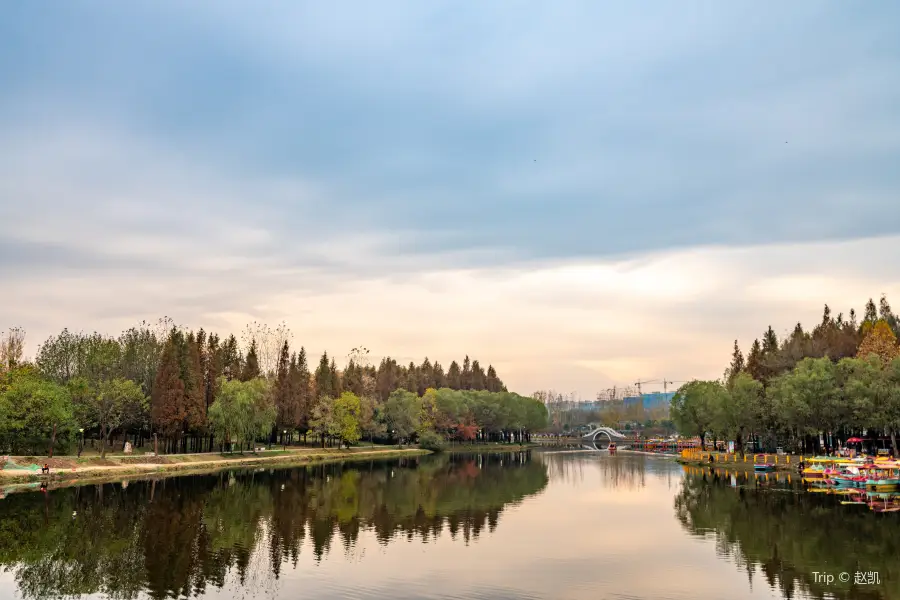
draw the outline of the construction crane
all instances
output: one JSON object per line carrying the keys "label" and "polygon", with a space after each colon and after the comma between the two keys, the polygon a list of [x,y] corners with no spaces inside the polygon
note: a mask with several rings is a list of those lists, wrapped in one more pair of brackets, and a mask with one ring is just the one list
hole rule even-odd
{"label": "construction crane", "polygon": [[659,380],[642,380],[644,381],[639,380],[634,384],[637,388],[638,396],[640,397],[642,396],[641,387],[642,384],[655,383],[659,383]]}
{"label": "construction crane", "polygon": [[667,388],[668,384],[683,383],[688,383],[685,381],[676,381],[666,380],[664,379],[662,383],[663,383],[664,389],[664,394],[667,393]]}

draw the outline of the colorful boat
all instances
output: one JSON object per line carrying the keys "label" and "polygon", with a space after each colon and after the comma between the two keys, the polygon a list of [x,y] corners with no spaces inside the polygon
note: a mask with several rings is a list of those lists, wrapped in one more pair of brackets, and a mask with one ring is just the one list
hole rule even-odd
{"label": "colorful boat", "polygon": [[776,468],[774,464],[770,463],[758,463],[754,465],[754,472],[764,472],[775,471]]}
{"label": "colorful boat", "polygon": [[890,492],[897,491],[900,486],[900,465],[891,461],[885,461],[881,462],[876,462],[865,483],[866,490],[872,492]]}

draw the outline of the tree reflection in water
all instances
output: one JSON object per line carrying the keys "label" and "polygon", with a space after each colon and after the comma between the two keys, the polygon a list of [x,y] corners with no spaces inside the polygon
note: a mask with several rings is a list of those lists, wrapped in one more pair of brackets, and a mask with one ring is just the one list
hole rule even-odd
{"label": "tree reflection in water", "polygon": [[542,490],[548,483],[547,468],[528,453],[500,456],[440,456],[350,465],[335,464],[293,469],[235,472],[138,482],[64,488],[45,494],[11,494],[0,506],[0,564],[13,572],[23,598],[69,597],[98,592],[114,598],[133,598],[143,591],[156,598],[201,594],[208,585],[223,587],[232,573],[242,585],[278,577],[286,564],[297,566],[305,537],[317,561],[329,554],[336,535],[346,552],[352,550],[361,532],[370,529],[385,546],[398,536],[429,542],[447,528],[451,537],[467,543],[485,530],[494,531],[504,507]]}
{"label": "tree reflection in water", "polygon": [[[732,477],[706,470],[686,468],[681,490],[675,500],[675,514],[685,529],[693,535],[715,539],[718,552],[733,559],[752,578],[757,569],[772,589],[780,589],[785,598],[796,598],[802,594],[816,599],[833,598],[852,600],[900,600],[900,566],[896,561],[900,548],[900,522],[895,514],[876,514],[863,506],[841,505],[838,496],[808,493],[799,488],[787,486],[777,487],[756,484],[753,476],[739,479],[737,487],[732,487]],[[852,585],[856,571],[879,573],[881,585]],[[814,572],[831,573],[836,579],[829,585],[815,580]],[[838,575],[844,571],[851,577],[848,583],[838,582]]]}
{"label": "tree reflection in water", "polygon": [[665,480],[669,487],[678,482],[677,471],[673,480],[672,462],[660,457],[636,453],[624,452],[612,457],[604,452],[584,450],[582,451],[548,451],[541,454],[541,460],[547,464],[549,477],[555,481],[562,481],[575,487],[584,481],[586,468],[593,473],[599,472],[600,476],[606,487],[634,490],[646,487],[648,475],[657,480]]}

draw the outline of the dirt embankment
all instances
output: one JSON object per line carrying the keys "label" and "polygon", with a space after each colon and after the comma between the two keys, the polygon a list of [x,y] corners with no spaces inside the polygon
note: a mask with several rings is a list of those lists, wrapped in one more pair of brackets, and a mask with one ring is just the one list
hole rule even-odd
{"label": "dirt embankment", "polygon": [[38,471],[0,468],[0,485],[7,486],[11,484],[39,482],[55,487],[60,484],[88,480],[116,480],[128,478],[190,473],[211,472],[225,469],[255,466],[290,466],[322,463],[393,458],[428,454],[428,451],[419,449],[375,448],[364,447],[347,450],[327,449],[296,449],[240,454],[210,454],[143,456],[117,456],[104,459],[96,458],[80,459],[73,457],[10,457],[11,461],[20,466],[35,465],[51,467],[49,475]]}

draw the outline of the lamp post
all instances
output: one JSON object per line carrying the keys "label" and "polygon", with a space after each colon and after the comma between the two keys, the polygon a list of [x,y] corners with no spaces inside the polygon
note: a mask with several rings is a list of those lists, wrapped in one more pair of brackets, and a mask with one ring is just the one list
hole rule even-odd
{"label": "lamp post", "polygon": [[286,437],[287,431],[285,428],[282,433],[283,433],[282,439],[283,445],[283,450],[287,451],[286,450]]}
{"label": "lamp post", "polygon": [[78,453],[78,458],[80,458],[84,445],[84,428],[79,428],[79,433],[81,434],[81,438]]}

